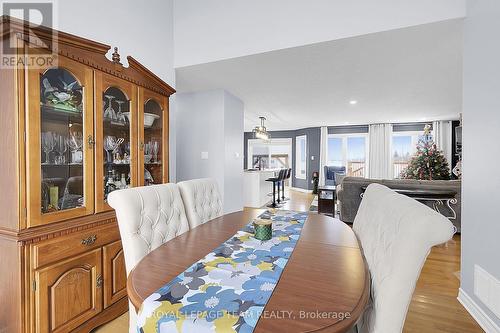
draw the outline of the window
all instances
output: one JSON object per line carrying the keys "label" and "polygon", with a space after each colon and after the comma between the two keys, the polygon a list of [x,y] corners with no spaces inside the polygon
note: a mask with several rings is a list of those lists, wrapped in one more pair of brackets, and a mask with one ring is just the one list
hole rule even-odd
{"label": "window", "polygon": [[307,179],[307,149],[306,147],[307,139],[306,135],[296,137],[296,162],[295,166],[296,168],[295,177],[298,179]]}
{"label": "window", "polygon": [[346,168],[346,172],[348,176],[367,177],[368,136],[366,134],[331,134],[328,138],[328,157],[327,166],[343,166]]}
{"label": "window", "polygon": [[287,168],[291,167],[292,145],[292,138],[284,138],[282,139],[272,139],[268,142],[258,139],[248,139],[248,155],[247,168],[252,169],[274,169]]}
{"label": "window", "polygon": [[392,153],[393,176],[395,178],[400,178],[401,173],[407,166],[412,157],[415,153],[418,142],[423,138],[423,132],[419,131],[402,131],[400,132],[393,132],[392,139],[392,147],[393,155]]}

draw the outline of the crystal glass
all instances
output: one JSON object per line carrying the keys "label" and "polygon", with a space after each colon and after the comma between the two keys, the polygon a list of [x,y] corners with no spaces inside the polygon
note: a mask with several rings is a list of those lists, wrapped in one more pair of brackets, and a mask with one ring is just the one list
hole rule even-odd
{"label": "crystal glass", "polygon": [[115,111],[112,107],[112,100],[115,99],[115,96],[109,95],[105,95],[105,96],[108,100],[108,106],[104,112],[104,118],[110,119],[113,120],[117,120],[117,115]]}
{"label": "crystal glass", "polygon": [[70,163],[77,164],[81,163],[83,159],[83,154],[82,150],[83,144],[83,136],[81,132],[74,132],[72,133],[71,133],[68,141],[68,145],[71,153],[71,159]]}
{"label": "crystal glass", "polygon": [[103,176],[102,188],[104,201],[106,201],[108,194],[115,189],[124,188],[130,184],[130,178],[126,176],[123,180],[121,175],[130,175],[130,153],[131,130],[130,123],[127,119],[127,115],[131,117],[130,110],[130,105],[128,97],[119,87],[113,86],[105,90],[102,95],[105,102],[102,110],[104,117],[102,126],[103,130],[103,164],[97,168],[103,168],[97,172]]}
{"label": "crystal glass", "polygon": [[109,163],[113,163],[113,152],[116,147],[117,140],[116,137],[112,136],[106,136],[104,139],[104,149],[106,150],[107,154],[107,162]]}
{"label": "crystal glass", "polygon": [[41,143],[45,156],[45,162],[41,164],[50,164],[50,153],[54,150],[56,143],[54,137],[54,133],[50,132],[43,132],[41,135]]}
{"label": "crystal glass", "polygon": [[157,141],[153,141],[151,142],[153,158],[154,163],[158,163],[158,157],[159,147],[159,143]]}
{"label": "crystal glass", "polygon": [[57,154],[55,158],[55,163],[59,165],[67,163],[66,162],[66,157],[65,155],[68,149],[68,138],[65,136],[57,134],[54,134],[55,146],[55,150]]}
{"label": "crystal glass", "polygon": [[122,111],[122,105],[126,102],[121,100],[117,100],[115,101],[118,105],[118,111],[116,115],[118,123],[119,122],[125,124],[126,122],[126,118]]}
{"label": "crystal glass", "polygon": [[[40,205],[42,214],[80,207],[85,204],[83,189],[85,181],[84,176],[84,168],[83,139],[85,106],[83,102],[83,90],[79,79],[65,69],[55,67],[44,72],[40,79],[40,140],[41,180],[40,188],[41,194],[41,201]],[[78,163],[70,163],[75,161],[75,155],[78,155]],[[71,159],[68,157],[71,150]]]}

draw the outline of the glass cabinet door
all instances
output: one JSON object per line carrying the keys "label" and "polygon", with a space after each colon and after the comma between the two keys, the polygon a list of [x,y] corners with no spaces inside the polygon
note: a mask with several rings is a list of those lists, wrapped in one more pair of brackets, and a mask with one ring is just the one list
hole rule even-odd
{"label": "glass cabinet door", "polygon": [[139,169],[139,185],[146,186],[168,182],[168,98],[145,89],[140,88],[139,93],[139,120],[138,124],[139,128],[139,164],[143,167]]}
{"label": "glass cabinet door", "polygon": [[58,67],[35,69],[28,69],[27,90],[28,96],[27,129],[28,213],[30,226],[53,222],[53,221],[92,214],[94,209],[92,192],[93,186],[93,133],[92,70],[65,58],[59,57]]}
{"label": "glass cabinet door", "polygon": [[130,83],[102,73],[96,73],[96,117],[96,210],[99,212],[111,209],[107,203],[107,197],[112,191],[137,186],[137,131],[136,118],[137,88]]}

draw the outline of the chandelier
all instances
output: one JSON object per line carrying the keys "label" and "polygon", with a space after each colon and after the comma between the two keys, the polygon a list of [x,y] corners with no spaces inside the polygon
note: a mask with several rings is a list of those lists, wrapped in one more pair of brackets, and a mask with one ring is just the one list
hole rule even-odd
{"label": "chandelier", "polygon": [[258,139],[266,140],[266,141],[270,139],[271,135],[268,133],[266,128],[264,124],[264,121],[267,119],[264,117],[259,117],[259,118],[261,122],[260,126],[257,126],[253,129],[254,137]]}

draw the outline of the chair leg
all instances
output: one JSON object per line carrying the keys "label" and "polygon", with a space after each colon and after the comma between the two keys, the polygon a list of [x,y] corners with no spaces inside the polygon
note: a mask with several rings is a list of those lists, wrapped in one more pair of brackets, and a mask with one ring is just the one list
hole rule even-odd
{"label": "chair leg", "polygon": [[285,201],[286,200],[285,195],[285,181],[282,181],[282,201]]}
{"label": "chair leg", "polygon": [[275,208],[277,207],[276,200],[276,182],[273,182],[273,200],[271,204],[269,205],[267,206],[271,208]]}
{"label": "chair leg", "polygon": [[277,203],[279,204],[281,203],[280,194],[280,181],[278,181],[277,184]]}

